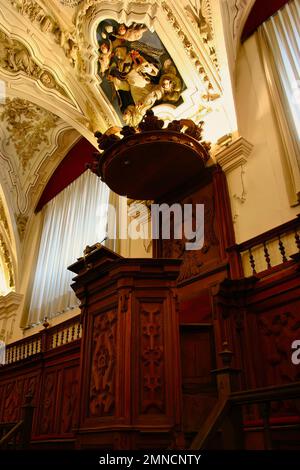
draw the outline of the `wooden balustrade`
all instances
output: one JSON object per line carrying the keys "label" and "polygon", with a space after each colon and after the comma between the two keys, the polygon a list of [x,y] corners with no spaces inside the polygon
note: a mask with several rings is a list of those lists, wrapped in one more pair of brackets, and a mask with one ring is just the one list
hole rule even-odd
{"label": "wooden balustrade", "polygon": [[80,315],[72,318],[52,327],[45,328],[38,333],[13,343],[6,346],[6,364],[11,364],[28,358],[37,354],[45,352],[80,339],[82,332],[82,327],[80,321]]}
{"label": "wooden balustrade", "polygon": [[240,244],[229,248],[227,252],[238,252],[241,257],[245,275],[255,275],[260,273],[267,272],[281,264],[289,261],[290,256],[300,252],[300,213],[296,218],[290,221],[261,234]]}

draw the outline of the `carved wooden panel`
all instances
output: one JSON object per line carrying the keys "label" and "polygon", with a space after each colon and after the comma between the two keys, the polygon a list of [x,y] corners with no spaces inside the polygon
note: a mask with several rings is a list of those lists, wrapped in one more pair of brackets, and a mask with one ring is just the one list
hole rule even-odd
{"label": "carved wooden panel", "polygon": [[217,393],[216,384],[211,372],[216,367],[213,334],[212,326],[202,325],[195,326],[193,325],[183,325],[180,330],[181,350],[182,383],[183,391],[183,423],[185,431],[192,432],[197,431],[211,409],[217,398]]}
{"label": "carved wooden panel", "polygon": [[198,190],[191,195],[180,201],[183,212],[184,204],[191,204],[193,208],[192,217],[193,215],[193,230],[195,230],[196,224],[196,204],[204,204],[204,246],[199,250],[192,250],[188,251],[184,248],[187,241],[184,235],[184,226],[182,225],[183,238],[179,239],[174,239],[174,219],[171,212],[171,235],[170,240],[161,240],[161,247],[160,256],[164,258],[183,258],[183,262],[181,268],[178,281],[185,281],[196,276],[211,265],[216,264],[220,261],[219,244],[217,233],[216,219],[215,200],[213,192],[213,185],[211,183],[206,186]]}
{"label": "carved wooden panel", "polygon": [[40,434],[50,434],[55,432],[55,422],[54,424],[56,406],[57,400],[57,370],[53,370],[49,372],[46,372],[45,377],[43,383],[41,399],[40,425]]}
{"label": "carved wooden panel", "polygon": [[6,384],[4,395],[3,416],[2,415],[3,422],[15,422],[19,420],[20,414],[20,410],[22,395],[23,382],[19,380],[14,380]]}
{"label": "carved wooden panel", "polygon": [[261,341],[263,356],[265,359],[265,375],[266,385],[294,382],[292,381],[300,380],[300,369],[292,363],[291,359],[292,351],[291,346],[294,340],[300,340],[300,301],[294,306],[285,306],[262,315],[258,316],[258,325]]}
{"label": "carved wooden panel", "polygon": [[164,365],[164,356],[163,303],[151,303],[142,302],[140,305],[140,313],[139,317],[140,327],[140,375],[141,379],[140,398],[140,414],[159,414],[164,413],[165,407],[165,388]]}
{"label": "carved wooden panel", "polygon": [[100,314],[94,318],[93,333],[93,338],[91,374],[91,379],[89,401],[89,408],[90,416],[95,417],[114,416],[115,408],[115,389],[116,343],[117,313],[114,309]]}
{"label": "carved wooden panel", "polygon": [[66,368],[63,371],[62,387],[61,391],[63,398],[61,405],[61,411],[60,434],[66,434],[71,433],[76,424],[77,416],[78,401],[79,387],[79,369],[77,365]]}

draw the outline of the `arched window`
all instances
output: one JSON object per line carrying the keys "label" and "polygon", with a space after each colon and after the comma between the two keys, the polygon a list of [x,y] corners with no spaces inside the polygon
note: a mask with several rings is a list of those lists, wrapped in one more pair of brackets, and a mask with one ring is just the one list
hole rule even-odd
{"label": "arched window", "polygon": [[77,306],[78,302],[70,286],[73,274],[67,270],[67,267],[83,254],[84,247],[101,241],[106,237],[107,214],[109,194],[109,189],[98,177],[88,170],[79,177],[45,205],[42,211],[43,223],[29,312],[28,325],[36,324],[42,321],[45,317],[51,318]]}

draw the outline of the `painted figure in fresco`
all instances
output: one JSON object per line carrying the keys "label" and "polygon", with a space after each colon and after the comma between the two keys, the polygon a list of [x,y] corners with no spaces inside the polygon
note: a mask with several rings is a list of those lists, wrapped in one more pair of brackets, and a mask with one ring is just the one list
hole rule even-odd
{"label": "painted figure in fresco", "polygon": [[112,100],[117,96],[119,108],[125,124],[136,127],[143,118],[147,110],[159,102],[178,102],[182,89],[182,82],[173,63],[164,49],[159,49],[150,44],[141,41],[143,36],[148,30],[145,25],[134,23],[129,26],[106,21],[102,23],[99,35],[99,67],[101,76],[111,85],[113,91]]}
{"label": "painted figure in fresco", "polygon": [[126,124],[134,127],[141,121],[147,110],[153,107],[157,101],[168,102],[176,102],[179,100],[182,88],[181,80],[179,78],[176,74],[176,70],[169,58],[164,64],[162,74],[157,85],[150,84],[142,89],[143,93],[139,95],[135,101],[135,106],[129,106],[123,114],[123,118]]}
{"label": "painted figure in fresco", "polygon": [[122,39],[129,41],[139,41],[147,30],[147,29],[148,28],[143,25],[134,23],[129,27],[128,27],[124,24],[119,25],[116,32],[116,37]]}
{"label": "painted figure in fresco", "polygon": [[112,56],[113,52],[113,48],[112,43],[111,41],[107,42],[104,42],[100,44],[99,51],[100,52],[99,57],[100,71],[101,75],[104,75],[107,70],[108,70]]}

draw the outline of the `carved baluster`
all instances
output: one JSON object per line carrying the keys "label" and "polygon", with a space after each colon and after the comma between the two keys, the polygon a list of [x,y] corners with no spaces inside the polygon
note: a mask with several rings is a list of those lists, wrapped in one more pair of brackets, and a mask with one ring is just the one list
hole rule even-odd
{"label": "carved baluster", "polygon": [[59,336],[59,332],[57,331],[55,334],[55,347],[54,345],[55,349],[58,345]]}
{"label": "carved baluster", "polygon": [[264,252],[265,258],[267,265],[268,269],[271,269],[272,268],[271,263],[271,261],[268,249],[265,241],[263,244],[264,248]]}
{"label": "carved baluster", "polygon": [[64,342],[65,334],[65,330],[61,330],[60,335],[60,345],[66,344]]}
{"label": "carved baluster", "polygon": [[9,348],[10,349],[6,349],[5,359],[5,363],[8,364],[10,363],[10,359],[11,349]]}
{"label": "carved baluster", "polygon": [[71,341],[74,341],[75,337],[75,323],[73,323],[71,331]]}
{"label": "carved baluster", "polygon": [[296,246],[297,246],[299,253],[300,251],[300,237],[296,229],[295,232],[295,238]]}
{"label": "carved baluster", "polygon": [[279,248],[281,255],[283,263],[284,262],[288,261],[286,255],[285,248],[280,236],[280,234],[278,238],[279,242]]}
{"label": "carved baluster", "polygon": [[80,323],[77,323],[77,337],[75,338],[79,339],[81,337],[80,332],[81,334],[81,327]]}
{"label": "carved baluster", "polygon": [[255,260],[253,255],[252,252],[251,248],[249,248],[249,259],[252,270],[252,273],[255,274],[256,274]]}
{"label": "carved baluster", "polygon": [[65,341],[67,345],[69,342],[69,335],[70,331],[69,330],[69,326],[66,331],[66,340]]}

